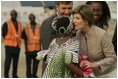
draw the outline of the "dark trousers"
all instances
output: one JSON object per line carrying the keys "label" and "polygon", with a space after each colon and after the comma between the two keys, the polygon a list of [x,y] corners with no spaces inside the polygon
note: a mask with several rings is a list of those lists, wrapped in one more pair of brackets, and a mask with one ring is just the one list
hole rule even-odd
{"label": "dark trousers", "polygon": [[15,47],[5,46],[5,61],[4,70],[4,74],[5,78],[8,78],[9,76],[9,71],[12,58],[13,60],[13,65],[12,76],[15,78],[19,77],[17,75],[17,70],[19,57],[20,49],[19,47]]}
{"label": "dark trousers", "polygon": [[[27,78],[32,78],[30,77],[37,78],[37,73],[39,61],[37,59],[36,61],[36,56],[38,51],[35,51],[31,52],[26,52],[26,74]],[[32,61],[33,61],[33,62],[32,63]],[[33,66],[33,67],[32,68],[32,66]]]}

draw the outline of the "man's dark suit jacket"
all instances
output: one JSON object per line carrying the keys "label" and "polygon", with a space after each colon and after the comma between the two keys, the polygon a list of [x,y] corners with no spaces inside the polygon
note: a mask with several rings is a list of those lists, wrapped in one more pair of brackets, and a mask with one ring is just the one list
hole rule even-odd
{"label": "man's dark suit jacket", "polygon": [[56,38],[56,34],[53,28],[52,27],[52,23],[53,19],[58,15],[55,14],[50,17],[44,20],[42,24],[41,23],[40,34],[41,43],[43,50],[44,50],[48,49],[50,42],[51,44],[52,39]]}

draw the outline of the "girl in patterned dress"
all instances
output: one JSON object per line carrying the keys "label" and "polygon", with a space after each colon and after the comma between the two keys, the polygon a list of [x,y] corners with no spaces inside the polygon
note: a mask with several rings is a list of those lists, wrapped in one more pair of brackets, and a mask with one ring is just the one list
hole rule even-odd
{"label": "girl in patterned dress", "polygon": [[58,17],[54,19],[52,23],[53,28],[57,33],[57,37],[59,38],[53,39],[53,40],[50,45],[48,50],[43,51],[38,53],[37,59],[42,56],[43,59],[46,54],[47,56],[47,61],[46,59],[47,66],[43,74],[43,78],[71,78],[73,74],[75,74],[80,77],[84,76],[82,75],[82,71],[75,65],[78,64],[78,54],[79,46],[79,42],[76,38],[75,36],[76,32],[74,28],[73,28],[70,20],[68,16],[60,16],[62,17]]}

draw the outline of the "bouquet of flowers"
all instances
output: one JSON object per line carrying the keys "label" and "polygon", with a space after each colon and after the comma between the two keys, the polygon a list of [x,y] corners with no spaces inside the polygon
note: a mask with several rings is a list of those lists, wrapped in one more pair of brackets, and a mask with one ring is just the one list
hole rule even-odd
{"label": "bouquet of flowers", "polygon": [[80,63],[79,66],[80,68],[83,72],[84,78],[95,78],[95,75],[92,69],[89,68],[87,69],[86,70],[83,62],[85,61],[89,61],[88,58],[88,56],[87,55],[83,55],[81,56],[80,57],[80,61],[79,59]]}

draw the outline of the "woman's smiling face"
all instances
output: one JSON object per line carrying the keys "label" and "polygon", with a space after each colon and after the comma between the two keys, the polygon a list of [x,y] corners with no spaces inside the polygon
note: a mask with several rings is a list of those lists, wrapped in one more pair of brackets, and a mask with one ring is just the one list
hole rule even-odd
{"label": "woman's smiling face", "polygon": [[93,7],[94,17],[94,21],[98,21],[102,16],[103,14],[102,9],[102,5],[98,2],[93,2],[95,3],[91,3],[92,9]]}

